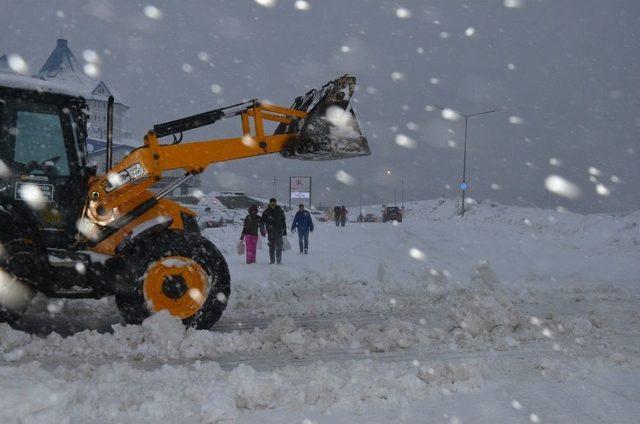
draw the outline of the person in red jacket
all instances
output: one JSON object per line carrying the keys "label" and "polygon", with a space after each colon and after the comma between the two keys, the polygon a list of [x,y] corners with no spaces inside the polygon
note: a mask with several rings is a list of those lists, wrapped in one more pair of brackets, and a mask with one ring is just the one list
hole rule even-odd
{"label": "person in red jacket", "polygon": [[344,205],[343,205],[340,210],[340,222],[342,227],[344,227],[346,222],[347,218],[348,211]]}

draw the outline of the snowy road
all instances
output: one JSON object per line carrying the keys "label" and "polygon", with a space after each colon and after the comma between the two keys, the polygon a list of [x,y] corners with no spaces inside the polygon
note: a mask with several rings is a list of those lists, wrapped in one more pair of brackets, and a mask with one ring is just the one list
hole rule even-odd
{"label": "snowy road", "polygon": [[[530,209],[478,206],[460,221],[451,202],[423,202],[409,205],[408,217],[403,224],[352,224],[342,228],[320,223],[312,236],[310,256],[286,252],[283,266],[264,265],[266,251],[258,252],[263,263],[247,267],[233,251],[239,230],[227,228],[206,231],[229,259],[232,276],[232,298],[223,318],[211,331],[183,331],[179,323],[160,313],[139,327],[123,326],[112,301],[37,302],[15,330],[0,326],[0,412],[3,422],[50,422],[67,417],[70,422],[284,422],[417,422],[502,422],[633,423],[640,414],[640,240],[637,213],[619,217],[574,215]],[[33,405],[14,406],[24,396],[41,399]]]}

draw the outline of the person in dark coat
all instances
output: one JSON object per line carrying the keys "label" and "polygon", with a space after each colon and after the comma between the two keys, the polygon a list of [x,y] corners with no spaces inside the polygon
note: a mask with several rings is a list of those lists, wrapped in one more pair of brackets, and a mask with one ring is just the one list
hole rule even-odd
{"label": "person in dark coat", "polygon": [[267,235],[269,248],[270,264],[276,263],[281,264],[281,259],[283,247],[283,236],[286,236],[287,232],[286,222],[284,212],[280,206],[277,203],[275,198],[271,198],[267,209],[262,214],[260,227],[262,236]]}
{"label": "person in dark coat", "polygon": [[258,209],[256,205],[251,205],[248,210],[249,214],[245,218],[242,233],[239,239],[244,241],[246,248],[245,247],[246,255],[246,263],[251,264],[256,262],[256,249],[261,219],[258,213]]}
{"label": "person in dark coat", "polygon": [[294,218],[291,229],[292,233],[298,230],[299,245],[300,253],[308,254],[308,245],[309,233],[314,231],[314,227],[312,219],[310,212],[304,209],[304,205],[300,203],[299,209]]}
{"label": "person in dark coat", "polygon": [[338,226],[339,226],[341,218],[341,207],[338,205],[337,204],[334,208],[334,213],[335,225]]}
{"label": "person in dark coat", "polygon": [[343,205],[340,209],[340,222],[342,227],[344,227],[347,219],[347,216],[348,212],[345,206]]}

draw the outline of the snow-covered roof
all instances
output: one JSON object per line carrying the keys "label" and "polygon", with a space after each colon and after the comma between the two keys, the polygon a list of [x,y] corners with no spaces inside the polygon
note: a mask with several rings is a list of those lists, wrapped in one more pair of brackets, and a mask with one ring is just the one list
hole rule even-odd
{"label": "snow-covered roof", "polygon": [[60,81],[72,85],[77,85],[79,90],[86,92],[85,98],[106,101],[109,95],[113,96],[116,102],[125,105],[124,101],[121,95],[111,88],[108,88],[104,81],[99,81],[93,80],[86,75],[69,47],[67,39],[57,39],[56,46],[38,73],[33,76],[35,79]]}
{"label": "snow-covered roof", "polygon": [[38,73],[33,77],[46,80],[55,79],[85,86],[92,86],[95,84],[85,75],[69,47],[66,39],[57,39],[56,46]]}
{"label": "snow-covered roof", "polygon": [[5,73],[0,72],[0,86],[36,91],[41,92],[61,94],[79,97],[86,97],[91,95],[79,85],[71,84],[61,81],[47,81],[15,74]]}

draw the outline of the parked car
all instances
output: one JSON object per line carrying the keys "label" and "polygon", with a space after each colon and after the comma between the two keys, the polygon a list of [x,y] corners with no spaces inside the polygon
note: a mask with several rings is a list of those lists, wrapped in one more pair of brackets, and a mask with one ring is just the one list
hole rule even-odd
{"label": "parked car", "polygon": [[393,221],[402,222],[402,212],[400,208],[395,206],[393,207],[386,207],[383,211],[383,222]]}
{"label": "parked car", "polygon": [[216,218],[211,210],[212,209],[208,207],[198,214],[197,222],[201,229],[210,228],[215,228],[224,226],[225,222],[221,214],[216,220]]}
{"label": "parked car", "polygon": [[378,219],[375,214],[371,213],[368,213],[364,216],[363,221],[366,222],[377,222],[378,220]]}

